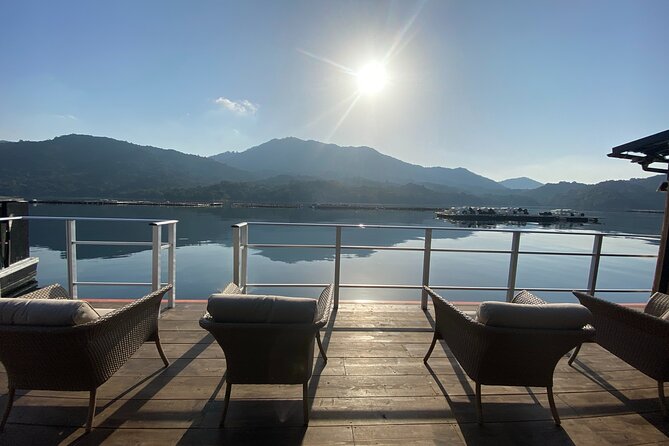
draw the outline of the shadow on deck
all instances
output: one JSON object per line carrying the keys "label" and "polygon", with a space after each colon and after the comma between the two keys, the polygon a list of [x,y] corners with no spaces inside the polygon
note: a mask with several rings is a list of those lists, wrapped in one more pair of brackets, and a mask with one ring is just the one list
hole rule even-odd
{"label": "shadow on deck", "polygon": [[[178,445],[235,444],[434,444],[539,444],[543,445],[600,444],[669,444],[669,422],[662,420],[657,400],[656,383],[594,344],[586,344],[571,368],[565,359],[556,366],[554,391],[563,426],[554,426],[544,388],[483,386],[485,425],[477,425],[474,403],[474,386],[445,347],[435,349],[428,367],[421,361],[432,339],[432,314],[421,311],[418,305],[342,304],[322,337],[329,359],[327,367],[318,359],[309,387],[311,418],[309,428],[302,427],[301,386],[234,386],[225,430],[217,429],[223,403],[225,360],[219,345],[197,324],[205,305],[181,302],[176,309],[165,311],[160,323],[161,336],[166,354],[173,363],[165,370],[152,343],[144,346],[98,391],[98,408],[93,432],[84,436],[88,393],[35,391],[19,393],[5,432],[0,435],[0,444],[174,444]],[[6,375],[2,373],[0,387],[6,390]]]}

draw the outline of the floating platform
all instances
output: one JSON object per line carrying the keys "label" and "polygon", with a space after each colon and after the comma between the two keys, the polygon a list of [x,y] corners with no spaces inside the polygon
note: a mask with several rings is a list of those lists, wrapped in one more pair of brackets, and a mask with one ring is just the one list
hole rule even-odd
{"label": "floating platform", "polygon": [[582,213],[574,212],[564,212],[560,213],[556,212],[545,212],[534,214],[519,212],[491,212],[490,209],[475,209],[471,212],[465,211],[452,210],[436,211],[436,217],[456,221],[487,222],[519,222],[548,224],[561,223],[599,223],[598,218],[589,217]]}

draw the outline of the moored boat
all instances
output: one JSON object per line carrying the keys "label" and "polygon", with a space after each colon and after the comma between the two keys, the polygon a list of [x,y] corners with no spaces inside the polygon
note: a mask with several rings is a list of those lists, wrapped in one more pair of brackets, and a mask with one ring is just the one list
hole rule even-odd
{"label": "moored boat", "polygon": [[569,209],[558,209],[537,213],[531,213],[525,208],[503,208],[481,207],[452,207],[435,213],[437,217],[457,221],[484,221],[493,222],[516,221],[521,222],[554,223],[564,222],[573,223],[598,223],[598,218],[586,216],[583,212],[579,212]]}

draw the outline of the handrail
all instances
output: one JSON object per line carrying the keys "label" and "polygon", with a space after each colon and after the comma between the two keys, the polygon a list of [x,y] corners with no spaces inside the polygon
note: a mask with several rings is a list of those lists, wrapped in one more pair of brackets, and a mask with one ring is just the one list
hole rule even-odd
{"label": "handrail", "polygon": [[[82,285],[89,286],[151,286],[153,292],[168,284],[173,285],[167,296],[168,300],[167,304],[168,308],[174,308],[176,299],[175,285],[176,279],[176,225],[179,220],[166,220],[139,218],[89,217],[55,216],[15,216],[0,218],[0,223],[21,220],[41,220],[64,221],[66,225],[66,253],[68,284],[68,288],[72,298],[78,298],[78,286]],[[113,246],[152,246],[152,262],[151,266],[152,276],[151,282],[119,282],[97,281],[78,281],[77,266],[77,256],[76,249],[77,245]],[[96,221],[142,223],[148,223],[151,228],[152,234],[152,241],[124,241],[78,240],[76,236],[76,221]],[[167,282],[161,281],[161,249],[168,249],[168,263]],[[162,240],[162,230],[163,226],[167,227],[168,239],[165,244]]]}
{"label": "handrail", "polygon": [[[597,281],[600,259],[604,257],[643,258],[656,258],[657,254],[602,253],[602,238],[625,237],[652,240],[659,240],[660,236],[644,234],[622,233],[603,233],[591,231],[575,232],[561,231],[477,228],[458,228],[437,226],[384,225],[321,223],[255,222],[242,222],[232,226],[233,232],[233,281],[246,293],[248,287],[313,287],[321,284],[291,283],[247,283],[248,249],[253,248],[314,248],[335,250],[334,279],[334,304],[338,306],[340,288],[422,289],[421,304],[423,309],[427,309],[427,296],[422,287],[428,285],[433,289],[505,291],[507,300],[511,300],[517,288],[516,282],[518,258],[522,255],[575,256],[591,257],[591,261],[587,286],[581,290],[594,295],[597,291],[612,293],[638,293],[651,291],[647,289],[597,289]],[[360,284],[340,283],[341,259],[341,250],[379,250],[423,252],[423,262],[422,283],[413,285],[375,284]],[[434,252],[509,254],[510,260],[506,286],[485,287],[430,285],[430,255]],[[270,243],[249,243],[249,230],[250,226],[316,227],[335,228],[335,244],[292,244]],[[343,245],[341,239],[343,228],[376,229],[415,230],[424,232],[423,246],[406,247],[371,245]],[[454,231],[508,233],[512,235],[511,249],[489,249],[439,248],[432,247],[433,231]],[[525,234],[560,235],[575,235],[590,236],[594,238],[592,251],[562,251],[520,250],[520,239]],[[529,291],[560,292],[571,292],[573,288],[557,288],[523,287]]]}

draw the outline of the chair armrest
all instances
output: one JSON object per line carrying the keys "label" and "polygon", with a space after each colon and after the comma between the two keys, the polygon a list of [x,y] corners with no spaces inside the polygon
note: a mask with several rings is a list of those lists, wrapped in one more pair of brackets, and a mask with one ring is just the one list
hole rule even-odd
{"label": "chair armrest", "polygon": [[220,290],[220,294],[243,294],[242,290],[235,284],[235,283],[231,282],[221,291]]}
{"label": "chair armrest", "polygon": [[60,284],[56,283],[42,288],[23,295],[19,296],[19,298],[28,299],[72,299],[67,292]]}
{"label": "chair armrest", "polygon": [[317,313],[314,324],[319,328],[320,328],[326,325],[330,317],[333,305],[333,284],[330,284],[322,291],[318,299],[317,304]]}

